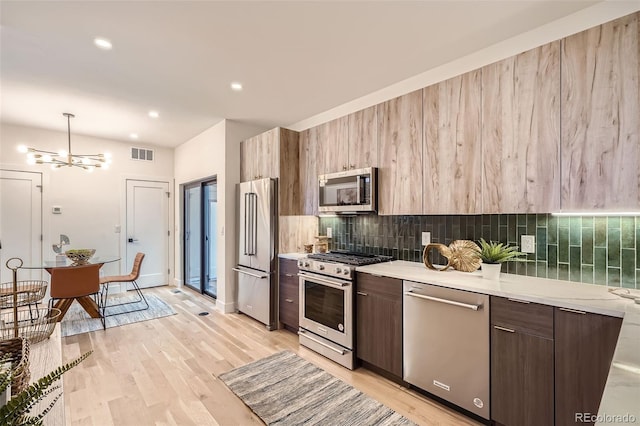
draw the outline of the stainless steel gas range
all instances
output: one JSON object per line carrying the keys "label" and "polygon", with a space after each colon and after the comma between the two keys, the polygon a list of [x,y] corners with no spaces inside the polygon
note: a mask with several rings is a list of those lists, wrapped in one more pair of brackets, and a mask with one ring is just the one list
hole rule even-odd
{"label": "stainless steel gas range", "polygon": [[300,293],[300,328],[298,333],[301,344],[350,369],[354,369],[354,301],[353,296],[356,273],[354,269],[358,266],[390,261],[391,257],[348,252],[339,252],[335,252],[310,254],[307,258],[298,260]]}

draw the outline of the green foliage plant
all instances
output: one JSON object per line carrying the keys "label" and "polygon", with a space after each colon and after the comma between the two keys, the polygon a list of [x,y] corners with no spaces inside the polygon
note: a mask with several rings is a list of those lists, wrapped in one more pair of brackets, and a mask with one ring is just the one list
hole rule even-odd
{"label": "green foliage plant", "polygon": [[[36,382],[32,383],[24,390],[11,398],[4,406],[0,407],[0,425],[14,426],[23,425],[42,425],[44,416],[50,411],[61,396],[62,392],[58,393],[51,401],[49,405],[40,413],[33,415],[30,412],[35,405],[49,395],[60,389],[60,385],[54,385],[61,377],[65,373],[77,365],[89,356],[93,351],[89,351],[72,361],[64,365],[59,367],[40,379]],[[11,380],[11,369],[3,365],[0,369],[0,393],[4,392],[7,388]]]}
{"label": "green foliage plant", "polygon": [[479,244],[480,249],[479,254],[482,262],[490,264],[500,264],[507,261],[525,261],[521,256],[526,256],[526,254],[518,251],[518,247],[492,241],[488,242],[481,237]]}

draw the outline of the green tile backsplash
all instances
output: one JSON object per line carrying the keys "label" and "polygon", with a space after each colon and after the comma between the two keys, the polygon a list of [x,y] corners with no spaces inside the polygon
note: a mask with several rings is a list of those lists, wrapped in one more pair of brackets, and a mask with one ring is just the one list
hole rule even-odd
{"label": "green tile backsplash", "polygon": [[[621,217],[617,216],[601,217],[559,217],[545,214],[445,216],[365,216],[321,217],[319,223],[320,235],[326,235],[326,228],[331,226],[333,234],[330,248],[378,254],[391,255],[396,259],[422,262],[421,231],[431,232],[432,242],[448,244],[455,239],[466,239],[477,241],[481,238],[519,245],[520,235],[536,235],[536,254],[528,254],[528,262],[513,262],[503,265],[503,272],[581,282],[640,289],[640,217]],[[434,253],[434,262],[439,263],[444,260]]]}

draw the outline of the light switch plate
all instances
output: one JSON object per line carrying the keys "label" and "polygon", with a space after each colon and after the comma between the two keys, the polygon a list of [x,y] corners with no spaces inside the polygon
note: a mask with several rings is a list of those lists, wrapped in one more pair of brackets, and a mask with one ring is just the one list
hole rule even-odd
{"label": "light switch plate", "polygon": [[535,253],[535,236],[533,235],[522,235],[521,238],[521,251],[525,253]]}
{"label": "light switch plate", "polygon": [[431,243],[431,233],[429,232],[422,232],[422,238],[421,236],[422,241],[422,245],[425,246]]}
{"label": "light switch plate", "polygon": [[332,228],[328,227],[326,230],[326,235],[328,238],[332,238]]}

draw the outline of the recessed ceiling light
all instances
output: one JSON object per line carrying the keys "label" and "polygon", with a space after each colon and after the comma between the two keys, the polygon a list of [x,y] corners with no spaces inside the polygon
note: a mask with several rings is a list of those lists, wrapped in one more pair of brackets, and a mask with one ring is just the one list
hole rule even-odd
{"label": "recessed ceiling light", "polygon": [[107,39],[98,37],[94,39],[94,44],[101,49],[106,50],[111,50],[112,48],[112,43]]}
{"label": "recessed ceiling light", "polygon": [[232,82],[231,85],[230,84],[232,90],[237,91],[241,91],[243,87],[241,83],[236,82]]}
{"label": "recessed ceiling light", "polygon": [[159,113],[157,111],[153,110],[152,110],[148,112],[149,117],[153,118],[157,118],[159,117]]}
{"label": "recessed ceiling light", "polygon": [[136,133],[130,133],[129,137],[132,139],[137,140],[139,137],[140,136]]}

